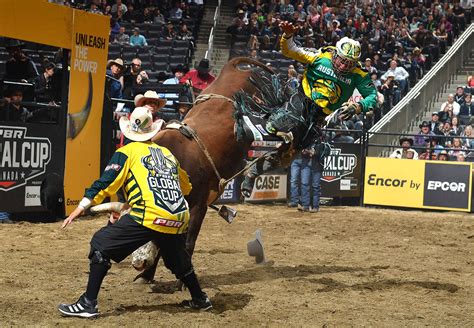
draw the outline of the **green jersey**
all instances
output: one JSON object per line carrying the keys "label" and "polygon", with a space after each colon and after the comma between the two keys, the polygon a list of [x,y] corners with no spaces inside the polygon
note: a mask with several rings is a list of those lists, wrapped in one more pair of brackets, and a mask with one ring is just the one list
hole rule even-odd
{"label": "green jersey", "polygon": [[313,100],[323,111],[327,115],[331,113],[337,109],[352,96],[354,89],[358,89],[363,98],[359,103],[362,107],[362,111],[366,112],[376,108],[377,100],[377,91],[372,82],[369,74],[358,65],[347,74],[343,75],[336,75],[333,68],[332,61],[332,56],[335,51],[335,47],[326,47],[313,51],[308,50],[297,46],[294,42],[292,37],[288,37],[282,36],[280,43],[282,54],[303,63],[308,65],[307,66],[303,76],[302,86],[306,96]]}

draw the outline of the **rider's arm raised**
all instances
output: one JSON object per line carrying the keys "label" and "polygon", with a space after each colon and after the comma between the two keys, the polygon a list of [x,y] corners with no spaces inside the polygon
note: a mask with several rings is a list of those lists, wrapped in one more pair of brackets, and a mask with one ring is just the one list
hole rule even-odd
{"label": "rider's arm raised", "polygon": [[301,47],[298,47],[295,43],[292,35],[283,34],[281,38],[280,43],[281,53],[285,56],[306,64],[310,64],[317,58],[319,51],[317,52],[308,51]]}

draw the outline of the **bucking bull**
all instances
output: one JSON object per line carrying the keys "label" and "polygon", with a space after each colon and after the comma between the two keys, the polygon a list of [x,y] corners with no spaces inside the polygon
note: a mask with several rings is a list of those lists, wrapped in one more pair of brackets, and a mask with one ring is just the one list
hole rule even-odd
{"label": "bucking bull", "polygon": [[[273,102],[279,102],[273,95],[280,94],[279,90],[271,90],[271,82],[268,90],[263,90],[251,76],[257,70],[262,74],[267,76],[267,82],[275,78],[274,72],[259,62],[246,58],[235,58],[227,63],[216,80],[198,97],[183,123],[193,130],[187,132],[178,127],[173,128],[169,125],[154,137],[153,141],[171,150],[174,155],[189,175],[193,188],[187,199],[191,215],[186,242],[187,251],[192,255],[201,226],[209,205],[216,201],[224,187],[223,181],[230,178],[244,168],[246,156],[253,140],[249,138],[237,138],[236,113],[235,102],[237,98],[243,99],[243,95],[248,95],[247,99],[254,99],[256,104],[264,102],[266,98],[274,98]],[[136,277],[149,282],[153,280],[160,253],[153,244],[149,243],[134,252],[132,263],[135,268],[144,271]],[[109,211],[119,213],[127,210],[125,205],[118,203],[111,203],[98,206],[95,211]]]}

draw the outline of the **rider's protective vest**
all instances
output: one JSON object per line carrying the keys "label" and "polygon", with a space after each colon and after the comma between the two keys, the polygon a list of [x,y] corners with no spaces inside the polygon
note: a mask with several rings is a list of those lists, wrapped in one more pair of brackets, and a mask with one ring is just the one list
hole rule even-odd
{"label": "rider's protective vest", "polygon": [[122,187],[127,200],[131,207],[130,216],[137,222],[148,228],[164,233],[173,234],[180,234],[186,232],[189,221],[189,208],[184,196],[189,194],[192,188],[187,173],[180,166],[178,161],[168,149],[151,142],[132,142],[117,150],[112,157],[100,178],[85,192],[85,196],[95,204],[100,204],[105,197],[112,196]]}
{"label": "rider's protective vest", "polygon": [[356,87],[364,99],[358,101],[362,106],[362,110],[366,112],[376,108],[377,100],[377,91],[372,82],[369,73],[361,68],[360,63],[348,73],[344,75],[337,75],[333,69],[332,60],[332,56],[336,49],[335,47],[325,47],[318,49],[308,49],[296,46],[292,36],[288,38],[284,35],[281,39],[280,46],[282,54],[288,57],[307,65],[306,69],[303,75],[302,85],[305,95],[316,103],[323,111],[327,115],[331,113],[337,109],[352,96],[354,90]]}

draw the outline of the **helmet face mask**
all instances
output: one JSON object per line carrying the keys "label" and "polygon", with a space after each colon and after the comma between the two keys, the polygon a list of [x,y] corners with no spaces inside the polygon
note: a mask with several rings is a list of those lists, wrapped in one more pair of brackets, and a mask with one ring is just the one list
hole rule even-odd
{"label": "helmet face mask", "polygon": [[336,53],[334,53],[333,56],[332,62],[334,71],[338,74],[342,74],[342,75],[350,73],[352,70],[356,65],[356,61],[351,60],[343,57]]}
{"label": "helmet face mask", "polygon": [[336,50],[333,54],[333,67],[337,74],[346,74],[350,72],[357,64],[360,58],[361,50],[360,43],[347,37],[344,37],[336,43]]}

